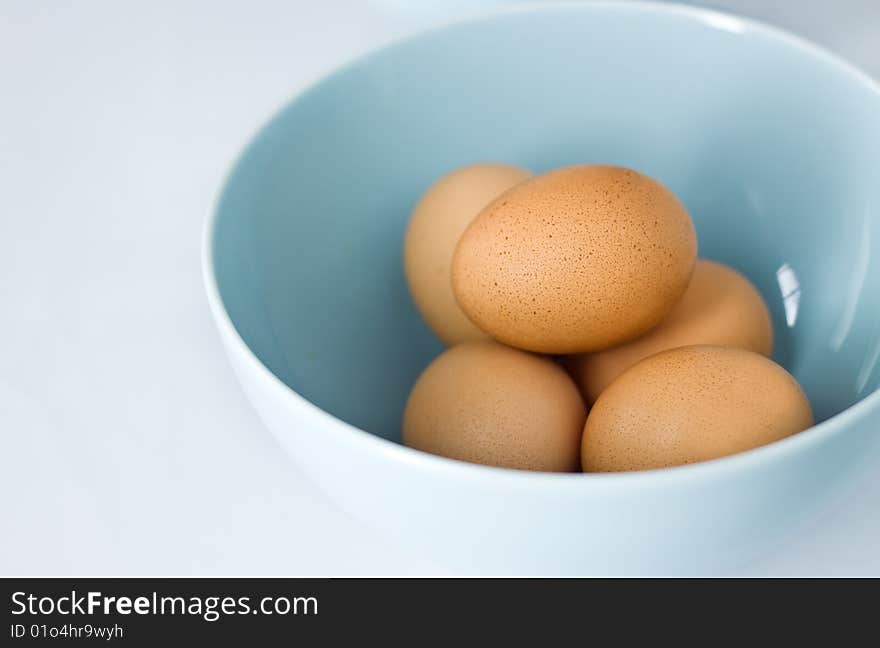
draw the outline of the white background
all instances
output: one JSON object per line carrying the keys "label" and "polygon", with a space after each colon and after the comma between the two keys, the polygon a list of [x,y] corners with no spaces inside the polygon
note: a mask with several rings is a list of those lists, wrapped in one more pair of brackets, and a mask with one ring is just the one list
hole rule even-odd
{"label": "white background", "polygon": [[[227,167],[251,134],[302,85],[366,49],[461,10],[466,2],[53,2],[0,0],[0,395],[0,575],[425,575],[445,573],[416,547],[395,547],[338,511],[287,460],[244,399],[223,356],[202,292],[199,252],[201,228]],[[880,575],[880,465],[874,475],[801,535],[740,573],[758,575]],[[873,0],[830,2],[708,2],[786,26],[828,46],[880,77],[880,4]]]}

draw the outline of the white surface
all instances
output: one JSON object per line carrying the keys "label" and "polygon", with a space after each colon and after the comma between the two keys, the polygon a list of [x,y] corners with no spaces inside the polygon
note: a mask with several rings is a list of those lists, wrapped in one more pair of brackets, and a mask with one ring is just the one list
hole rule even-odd
{"label": "white surface", "polygon": [[[284,575],[297,576],[443,574],[419,549],[391,545],[333,508],[286,459],[245,401],[223,355],[202,294],[198,242],[204,218],[233,157],[257,127],[302,85],[347,59],[444,12],[423,13],[392,2],[281,3],[153,2],[0,2],[0,340],[0,575]],[[880,575],[880,465],[873,475],[799,537],[741,573],[753,575]],[[873,0],[828,3],[806,15],[793,0],[772,3],[712,2],[785,25],[839,51],[880,76],[880,10]]]}

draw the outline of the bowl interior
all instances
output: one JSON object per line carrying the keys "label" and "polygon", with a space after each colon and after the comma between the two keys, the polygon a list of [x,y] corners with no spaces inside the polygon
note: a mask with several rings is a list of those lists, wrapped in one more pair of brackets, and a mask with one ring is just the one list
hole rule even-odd
{"label": "bowl interior", "polygon": [[382,437],[398,441],[401,412],[413,380],[442,347],[418,317],[407,291],[401,265],[402,236],[411,208],[431,182],[458,165],[480,161],[507,161],[539,171],[574,163],[605,162],[633,167],[662,181],[680,197],[696,222],[701,256],[730,263],[759,287],[772,311],[776,337],[775,359],[791,371],[806,389],[819,421],[834,415],[877,388],[880,377],[880,97],[861,76],[787,36],[716,14],[626,5],[553,7],[511,12],[436,30],[381,51],[344,68],[291,103],[255,138],[233,171],[220,199],[211,243],[220,295],[236,329],[263,363],[294,390],[337,417]]}

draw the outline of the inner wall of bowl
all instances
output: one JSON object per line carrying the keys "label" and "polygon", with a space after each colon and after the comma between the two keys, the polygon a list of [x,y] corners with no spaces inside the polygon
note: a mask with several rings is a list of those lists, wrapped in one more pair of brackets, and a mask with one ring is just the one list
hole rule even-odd
{"label": "inner wall of bowl", "polygon": [[260,133],[236,167],[221,198],[214,240],[216,271],[222,299],[239,333],[267,367],[298,393],[339,418],[378,435],[398,441],[401,412],[413,381],[441,348],[415,311],[402,275],[401,242],[409,213],[422,192],[438,177],[459,165],[480,161],[506,161],[541,171],[566,164],[602,162],[629,166],[661,180],[681,198],[696,223],[701,255],[736,266],[758,286],[773,312],[777,359],[803,384],[819,421],[839,412],[878,387],[880,343],[880,182],[880,100],[859,79],[773,35],[658,10],[571,7],[499,17],[450,27],[382,51],[330,77],[290,105]]}

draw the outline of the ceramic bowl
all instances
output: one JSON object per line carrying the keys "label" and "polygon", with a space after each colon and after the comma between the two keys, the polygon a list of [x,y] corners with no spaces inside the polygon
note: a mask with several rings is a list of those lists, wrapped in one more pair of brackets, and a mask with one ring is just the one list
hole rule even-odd
{"label": "ceramic bowl", "polygon": [[[867,76],[803,40],[769,27],[715,12],[666,5],[613,2],[519,7],[433,29],[352,62],[296,97],[255,136],[231,171],[206,229],[204,264],[209,301],[228,355],[246,394],[284,449],[343,510],[458,574],[698,574],[726,572],[792,532],[859,472],[880,445],[880,181],[880,90]],[[417,375],[442,349],[415,311],[402,274],[401,243],[410,209],[432,181],[461,164],[498,160],[541,171],[567,164],[600,162],[629,166],[659,179],[680,197],[695,220],[701,255],[733,265],[754,281],[771,307],[777,343],[775,359],[795,374],[811,399],[818,425],[789,439],[732,457],[680,468],[625,474],[542,474],[483,467],[423,454],[400,445],[400,421],[405,399]]]}

